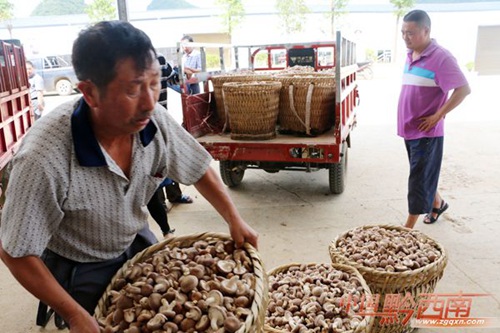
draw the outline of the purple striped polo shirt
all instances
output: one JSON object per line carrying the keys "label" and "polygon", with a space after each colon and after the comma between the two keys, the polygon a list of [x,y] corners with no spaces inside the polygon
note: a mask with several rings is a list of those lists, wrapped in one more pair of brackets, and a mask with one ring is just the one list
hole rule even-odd
{"label": "purple striped polo shirt", "polygon": [[398,135],[407,140],[417,139],[425,137],[439,137],[444,136],[444,119],[437,123],[434,128],[426,132],[419,131],[418,126],[420,122],[419,118],[434,114],[446,101],[450,91],[463,86],[467,84],[467,80],[459,67],[455,58],[449,51],[439,45],[433,38],[431,42],[421,55],[419,59],[412,61],[412,50],[408,51],[403,77],[401,90],[398,107]]}

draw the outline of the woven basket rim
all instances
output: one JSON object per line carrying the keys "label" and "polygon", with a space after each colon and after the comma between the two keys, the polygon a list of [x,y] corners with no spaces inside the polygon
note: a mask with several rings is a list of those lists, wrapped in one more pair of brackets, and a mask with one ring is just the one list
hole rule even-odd
{"label": "woven basket rim", "polygon": [[[354,274],[356,278],[360,281],[362,287],[365,294],[371,296],[372,294],[371,290],[361,273],[354,267],[345,264],[337,263],[320,263],[316,262],[302,263],[295,262],[277,266],[267,272],[268,277],[273,276],[277,274],[288,270],[290,267],[306,265],[307,267],[311,266],[320,265],[327,265],[332,268],[337,269],[350,274]],[[365,323],[362,327],[358,326],[355,330],[346,331],[345,333],[359,333],[367,329],[369,330],[373,324],[376,319],[372,316],[364,316],[361,322]],[[272,327],[264,323],[264,332],[271,332],[275,333],[286,332]]]}
{"label": "woven basket rim", "polygon": [[[447,252],[441,244],[423,233],[417,230],[406,228],[402,226],[387,224],[382,225],[365,225],[348,230],[337,236],[330,244],[329,248],[331,256],[336,255],[341,258],[346,265],[353,266],[361,272],[381,276],[394,277],[411,276],[415,276],[433,269],[436,267],[441,267],[440,271],[442,271],[447,261]],[[356,229],[368,229],[374,227],[379,227],[394,230],[417,233],[424,238],[432,242],[435,247],[439,250],[441,254],[437,260],[417,269],[401,272],[394,272],[380,271],[375,269],[358,263],[347,258],[337,247],[337,243],[348,233]]]}
{"label": "woven basket rim", "polygon": [[282,84],[278,81],[260,81],[256,80],[258,81],[237,82],[239,81],[233,82],[224,82],[222,86],[224,90],[224,88],[247,87],[264,87],[268,88],[268,86],[271,88],[281,88]]}
{"label": "woven basket rim", "polygon": [[[156,252],[163,249],[169,245],[177,243],[182,244],[191,244],[199,240],[214,239],[219,239],[224,241],[232,239],[230,235],[225,233],[209,232],[203,232],[168,238],[150,246],[138,253],[133,257],[122,265],[122,266],[113,277],[110,282],[99,301],[94,313],[96,319],[103,316],[109,294],[116,279],[121,278],[129,267],[134,264],[145,260],[151,256]],[[251,259],[253,268],[253,273],[256,277],[255,282],[254,298],[252,304],[248,307],[251,311],[252,315],[247,317],[244,324],[244,331],[241,327],[237,332],[253,332],[256,324],[263,328],[265,314],[267,307],[268,291],[268,285],[266,272],[262,261],[258,253],[256,248],[249,243],[244,243],[242,247],[248,254]]]}

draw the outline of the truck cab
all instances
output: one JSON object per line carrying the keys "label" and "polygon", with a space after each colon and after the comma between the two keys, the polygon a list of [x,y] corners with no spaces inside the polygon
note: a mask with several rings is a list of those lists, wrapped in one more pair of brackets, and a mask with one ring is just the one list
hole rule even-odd
{"label": "truck cab", "polygon": [[46,92],[55,92],[62,96],[69,95],[74,92],[79,81],[77,78],[73,68],[71,64],[63,58],[59,56],[47,56],[30,59],[35,67],[36,71],[43,79]]}

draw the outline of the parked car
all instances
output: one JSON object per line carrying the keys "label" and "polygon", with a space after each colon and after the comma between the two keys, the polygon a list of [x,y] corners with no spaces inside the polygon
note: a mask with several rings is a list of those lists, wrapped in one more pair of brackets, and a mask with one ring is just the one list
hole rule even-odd
{"label": "parked car", "polygon": [[42,58],[30,59],[34,65],[38,74],[39,74],[44,78],[45,92],[56,92],[60,95],[69,95],[73,93],[79,80],[78,80],[71,64],[59,56],[47,56]]}

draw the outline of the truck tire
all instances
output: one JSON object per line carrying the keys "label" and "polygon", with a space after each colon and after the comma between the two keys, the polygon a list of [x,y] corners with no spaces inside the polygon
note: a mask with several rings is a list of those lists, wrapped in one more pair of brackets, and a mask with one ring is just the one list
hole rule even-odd
{"label": "truck tire", "polygon": [[220,174],[223,181],[226,186],[230,187],[234,187],[238,186],[241,182],[244,176],[245,170],[239,168],[235,168],[236,164],[230,161],[219,161],[220,169]]}
{"label": "truck tire", "polygon": [[61,96],[65,96],[70,95],[73,91],[74,90],[72,84],[69,80],[65,79],[61,79],[57,81],[55,88],[56,88],[56,92]]}
{"label": "truck tire", "polygon": [[345,186],[345,178],[347,171],[348,152],[347,143],[343,143],[340,162],[331,164],[329,170],[329,182],[330,192],[333,194],[340,194],[344,192]]}

